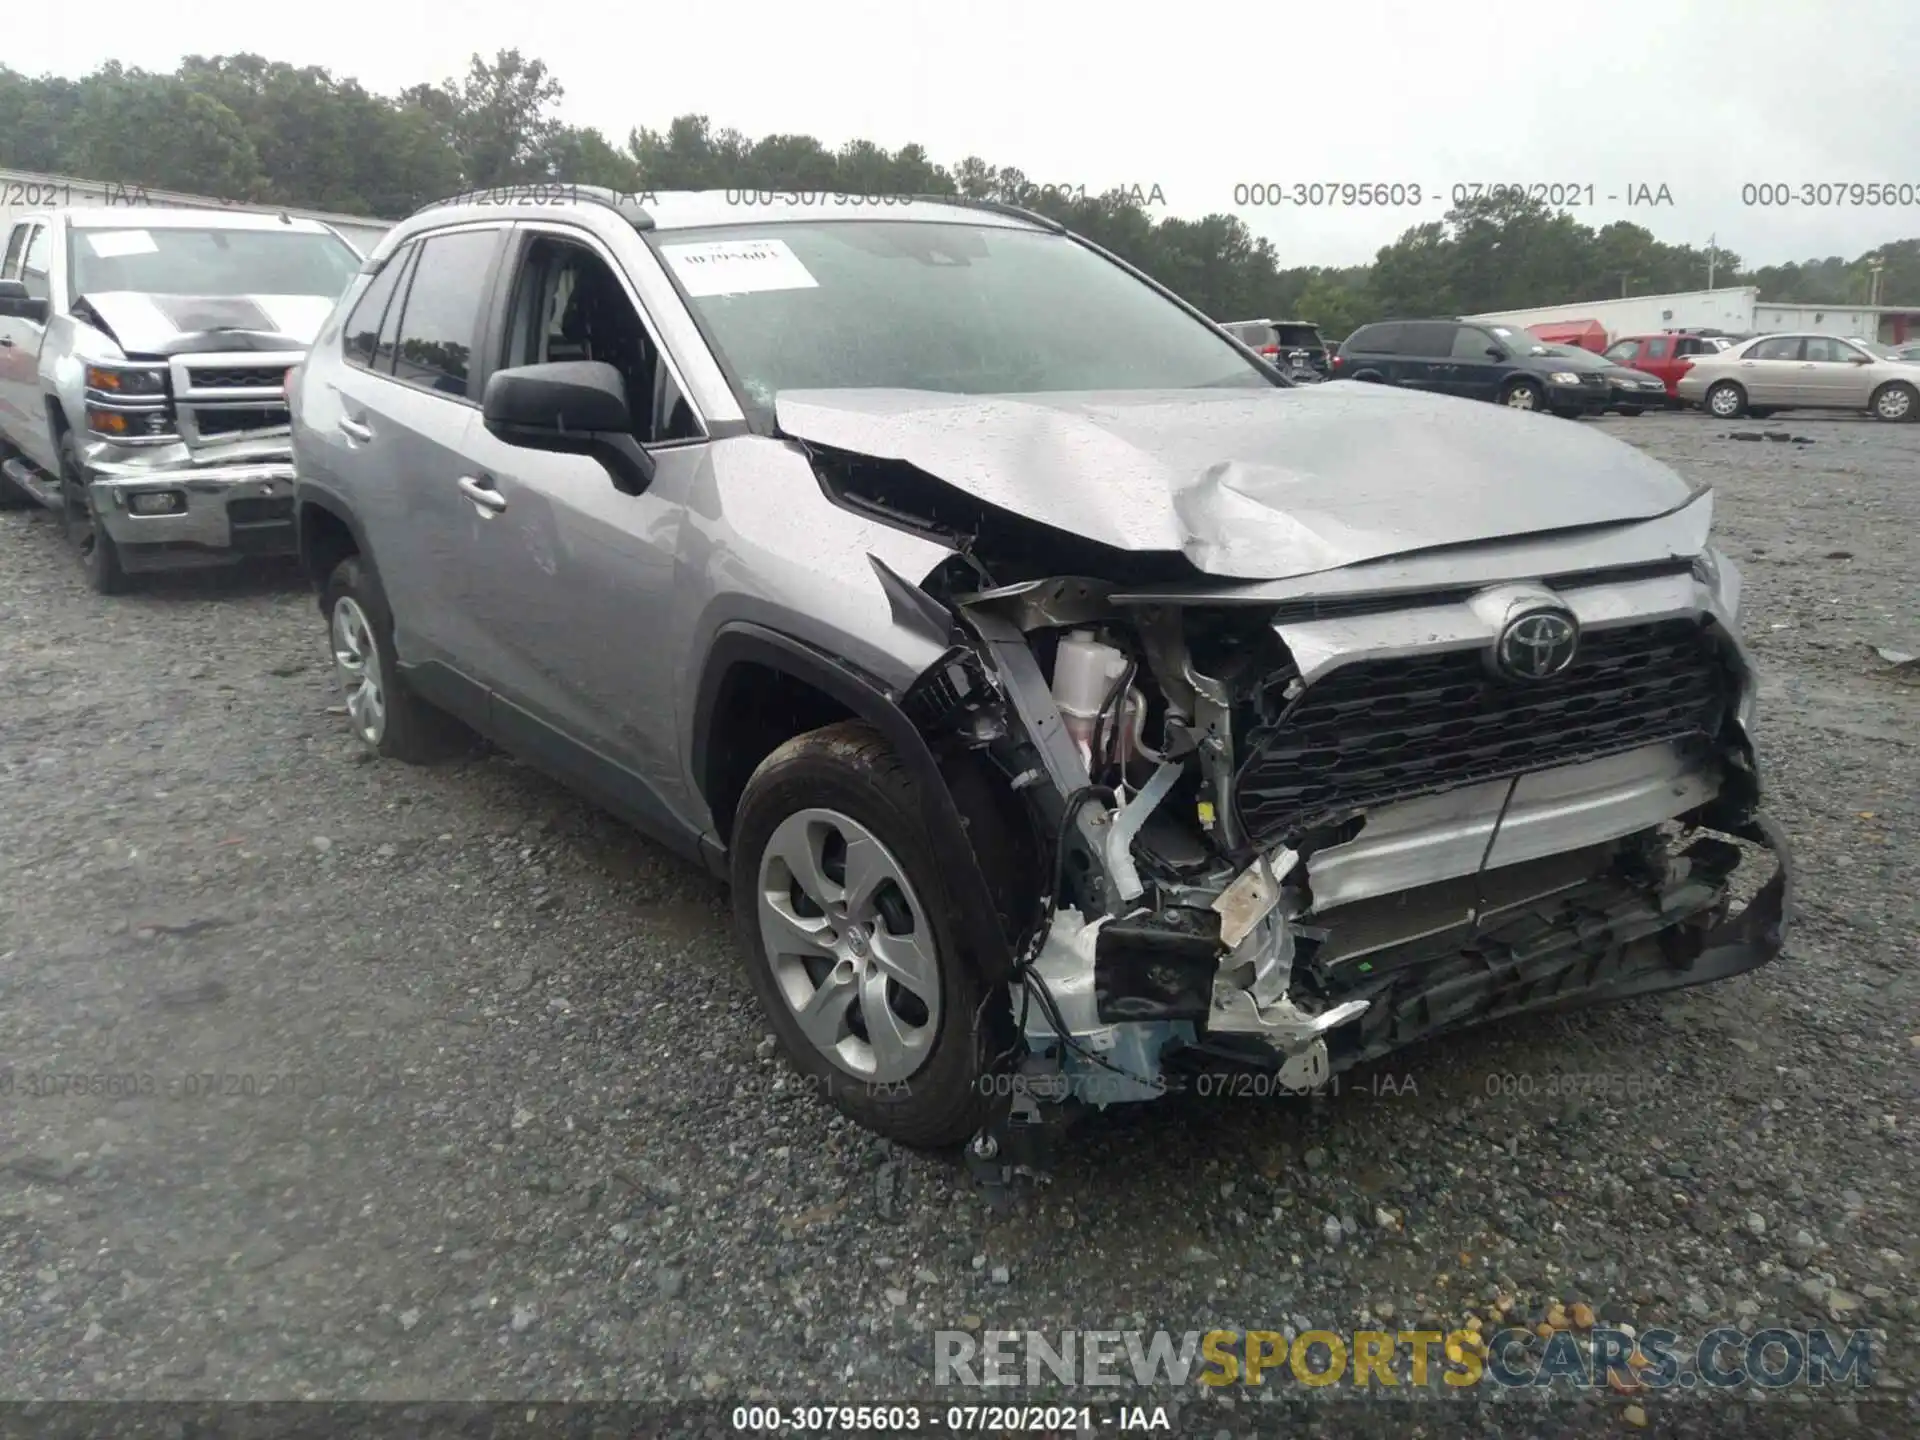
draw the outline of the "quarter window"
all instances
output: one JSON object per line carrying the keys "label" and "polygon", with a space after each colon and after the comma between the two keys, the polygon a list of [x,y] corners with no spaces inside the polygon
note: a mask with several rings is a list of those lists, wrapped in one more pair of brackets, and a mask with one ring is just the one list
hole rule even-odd
{"label": "quarter window", "polygon": [[489,272],[501,236],[497,228],[432,236],[422,243],[399,323],[393,373],[397,379],[448,395],[465,398]]}
{"label": "quarter window", "polygon": [[1387,354],[1395,353],[1406,327],[1395,324],[1383,324],[1361,328],[1348,340],[1346,348],[1358,353]]}

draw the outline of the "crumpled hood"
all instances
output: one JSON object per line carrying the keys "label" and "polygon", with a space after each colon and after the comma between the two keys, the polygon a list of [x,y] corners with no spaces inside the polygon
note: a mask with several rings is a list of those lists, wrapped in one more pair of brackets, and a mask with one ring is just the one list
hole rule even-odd
{"label": "crumpled hood", "polygon": [[1652,517],[1674,510],[1696,492],[1675,473],[1627,444],[1580,424],[1491,405],[1355,382],[1259,391],[1158,391],[972,397],[897,389],[785,391],[776,398],[776,423],[790,437],[871,457],[903,461],[997,508],[1125,551],[1179,552],[1204,573],[1236,579],[1280,579],[1422,549]]}
{"label": "crumpled hood", "polygon": [[335,305],[334,297],[303,295],[271,295],[206,297],[119,291],[86,293],[82,298],[105,322],[126,355],[157,356],[193,350],[306,350]]}

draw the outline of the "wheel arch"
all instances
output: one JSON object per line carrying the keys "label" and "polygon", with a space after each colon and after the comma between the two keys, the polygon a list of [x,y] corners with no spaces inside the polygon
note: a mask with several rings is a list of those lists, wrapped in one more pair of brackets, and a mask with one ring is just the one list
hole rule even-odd
{"label": "wheel arch", "polygon": [[364,530],[350,506],[337,497],[311,486],[302,485],[296,491],[295,518],[296,547],[300,565],[318,596],[338,563],[350,555],[358,555],[377,576],[378,568],[367,542]]}
{"label": "wheel arch", "polygon": [[[884,688],[858,668],[807,643],[761,625],[737,621],[719,632],[708,652],[695,694],[689,754],[691,778],[706,802],[719,840],[729,841],[734,815],[749,778],[764,758],[793,735],[842,719],[859,719],[873,726],[915,776],[922,808],[922,819],[958,910],[958,928],[970,958],[989,981],[998,981],[1011,971],[1012,946],[953,791],[930,746]],[[790,708],[772,720],[754,702],[784,699]]]}

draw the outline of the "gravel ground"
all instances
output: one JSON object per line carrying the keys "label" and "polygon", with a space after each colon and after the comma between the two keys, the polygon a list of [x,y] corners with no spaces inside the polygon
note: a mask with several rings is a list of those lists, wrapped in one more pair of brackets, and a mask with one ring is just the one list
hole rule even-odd
{"label": "gravel ground", "polygon": [[[1917,701],[1872,646],[1920,651],[1920,428],[1787,417],[1814,445],[1737,442],[1703,416],[1598,422],[1719,490],[1720,537],[1746,574],[1746,629],[1767,677],[1761,724],[1772,809],[1796,844],[1801,914],[1779,963],[1715,987],[1430,1043],[1314,1101],[1183,1099],[1119,1110],[1075,1133],[1052,1178],[994,1209],[952,1159],[900,1152],[843,1122],[790,1076],[738,976],[719,887],[537,775],[497,756],[422,771],[361,758],[344,733],[314,603],[292,576],[195,577],[119,601],[89,595],[49,515],[0,514],[0,842],[7,900],[0,922],[0,1226],[0,1398],[844,1398],[928,1396],[935,1329],[1340,1328],[1544,1315],[1556,1304],[1698,1334],[1716,1323],[1871,1326],[1880,1385],[1857,1406],[1797,1410],[1797,1423],[1912,1431],[1916,1164]],[[1682,1398],[1599,1396],[1588,1428],[1688,1432],[1708,1412]],[[129,1076],[135,1095],[56,1093],[47,1076]],[[1206,1402],[1202,1428],[1246,1426],[1250,1412]]]}

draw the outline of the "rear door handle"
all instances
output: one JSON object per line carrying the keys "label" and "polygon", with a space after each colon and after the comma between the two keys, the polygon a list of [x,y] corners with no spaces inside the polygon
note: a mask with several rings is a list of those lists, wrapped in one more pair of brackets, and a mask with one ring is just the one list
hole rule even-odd
{"label": "rear door handle", "polygon": [[457,483],[462,493],[476,505],[493,514],[503,512],[507,507],[507,500],[484,479],[470,476],[462,476]]}
{"label": "rear door handle", "polygon": [[369,442],[374,438],[372,430],[363,424],[343,416],[338,421],[338,428],[351,439],[363,443]]}

